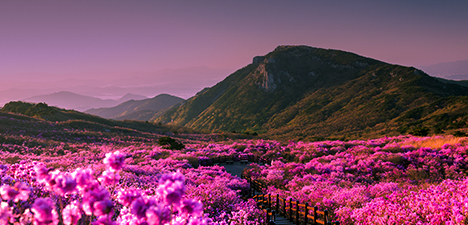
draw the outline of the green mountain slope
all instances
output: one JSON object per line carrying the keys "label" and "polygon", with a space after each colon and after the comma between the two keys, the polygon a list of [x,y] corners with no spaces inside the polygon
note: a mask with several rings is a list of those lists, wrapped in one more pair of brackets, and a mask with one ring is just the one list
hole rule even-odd
{"label": "green mountain slope", "polygon": [[114,107],[106,108],[91,109],[86,111],[87,113],[99,116],[104,118],[122,120],[126,119],[135,120],[140,120],[145,121],[151,119],[156,113],[160,111],[168,108],[180,102],[184,101],[184,99],[166,94],[161,94],[150,99],[136,100],[130,100],[120,104]]}
{"label": "green mountain slope", "polygon": [[[174,106],[152,121],[176,124],[211,131],[253,131],[277,138],[304,138],[308,139],[348,135],[356,136],[370,134],[397,134],[397,132],[409,132],[417,126],[435,125],[425,117],[436,116],[438,109],[429,107],[439,101],[442,108],[449,108],[456,104],[463,106],[464,96],[468,95],[468,88],[454,84],[444,83],[414,68],[388,64],[383,62],[342,51],[321,49],[304,46],[281,46],[263,57],[255,57],[253,63],[237,71],[216,85],[199,93],[182,104]],[[411,114],[422,107],[424,111],[415,119]],[[448,129],[447,127],[438,130]]]}

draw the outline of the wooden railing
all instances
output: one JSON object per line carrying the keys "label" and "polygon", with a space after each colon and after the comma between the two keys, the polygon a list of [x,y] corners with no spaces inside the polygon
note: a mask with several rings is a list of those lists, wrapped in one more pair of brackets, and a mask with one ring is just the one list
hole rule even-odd
{"label": "wooden railing", "polygon": [[[339,225],[339,221],[329,221],[329,215],[327,210],[323,211],[318,210],[317,206],[311,206],[307,203],[300,203],[299,201],[295,201],[290,198],[287,199],[279,197],[279,194],[276,195],[266,194],[253,195],[252,198],[256,201],[260,208],[264,210],[265,214],[265,218],[268,223],[266,224],[274,224],[275,218],[275,213],[282,216],[286,218],[290,221],[297,225],[326,225],[330,224],[335,225]],[[266,185],[264,185],[258,181],[242,177],[250,183],[251,191],[250,189],[249,194],[254,193],[257,191],[262,193],[265,188],[266,190]],[[270,208],[270,211],[265,210]]]}

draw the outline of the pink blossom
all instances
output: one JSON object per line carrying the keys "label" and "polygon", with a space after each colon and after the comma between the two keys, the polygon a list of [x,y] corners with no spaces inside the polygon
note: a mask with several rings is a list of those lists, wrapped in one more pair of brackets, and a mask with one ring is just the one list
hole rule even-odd
{"label": "pink blossom", "polygon": [[163,198],[165,203],[170,204],[174,204],[178,205],[183,195],[185,190],[185,184],[178,180],[173,182],[171,180],[167,180],[165,183],[160,185],[157,190],[158,194]]}
{"label": "pink blossom", "polygon": [[139,189],[131,188],[130,189],[124,190],[119,191],[117,196],[118,202],[125,206],[129,207],[135,199],[136,199],[141,196],[141,192]]}
{"label": "pink blossom", "polygon": [[48,225],[50,224],[57,225],[59,221],[58,220],[58,216],[56,210],[54,209],[54,205],[53,201],[49,198],[37,198],[32,206],[31,210],[34,214],[34,224],[41,225]]}
{"label": "pink blossom", "polygon": [[29,197],[29,194],[31,191],[30,187],[26,184],[22,182],[16,182],[14,186],[12,187],[7,185],[3,185],[0,189],[0,193],[3,199],[7,200],[11,200],[15,202],[17,202],[20,200],[26,201]]}
{"label": "pink blossom", "polygon": [[125,157],[125,155],[119,151],[118,151],[111,153],[107,153],[103,163],[110,167],[111,170],[114,171],[118,171],[122,169],[124,163]]}
{"label": "pink blossom", "polygon": [[26,209],[23,213],[20,218],[20,224],[32,224],[33,222],[34,215],[31,213],[30,209]]}
{"label": "pink blossom", "polygon": [[110,170],[105,170],[98,179],[101,183],[101,184],[106,186],[113,185],[117,184],[118,183],[120,179],[120,175],[118,174],[114,171]]}
{"label": "pink blossom", "polygon": [[84,190],[92,185],[95,181],[93,175],[93,171],[90,169],[85,169],[77,168],[72,174],[72,175],[75,180],[77,184],[78,189],[83,190]]}
{"label": "pink blossom", "polygon": [[169,208],[168,207],[161,204],[155,204],[150,207],[146,212],[147,221],[149,225],[162,225],[168,223],[171,219],[171,212]]}
{"label": "pink blossom", "polygon": [[183,182],[181,183],[185,182],[185,176],[179,171],[175,172],[177,173],[165,174],[163,174],[159,180],[160,185],[161,184],[166,183],[168,180],[173,182],[178,181]]}
{"label": "pink blossom", "polygon": [[110,202],[110,195],[108,191],[104,188],[101,186],[96,186],[95,188],[91,189],[84,193],[82,205],[84,212],[88,215],[94,215],[99,216],[105,214],[111,213],[112,212],[112,208]]}
{"label": "pink blossom", "polygon": [[134,200],[131,206],[131,210],[132,214],[136,215],[138,219],[140,219],[146,216],[146,212],[152,205],[156,204],[156,202],[153,198],[141,196],[141,197],[138,198]]}
{"label": "pink blossom", "polygon": [[53,188],[54,188],[55,192],[56,192],[61,195],[64,195],[68,193],[72,193],[75,192],[76,188],[76,182],[72,176],[68,174],[64,173],[60,173],[55,176],[54,175],[55,184]]}
{"label": "pink blossom", "polygon": [[103,216],[101,216],[95,221],[90,224],[95,225],[116,225],[118,224],[113,221],[112,220],[111,216],[107,215]]}
{"label": "pink blossom", "polygon": [[45,165],[41,163],[38,164],[34,166],[37,178],[38,181],[44,183],[48,183],[48,182],[50,178],[49,169],[47,169]]}
{"label": "pink blossom", "polygon": [[12,215],[11,209],[8,204],[7,202],[1,202],[0,207],[0,224],[8,224],[9,220]]}
{"label": "pink blossom", "polygon": [[96,201],[94,204],[94,215],[100,216],[105,215],[112,215],[113,213],[114,206],[113,202],[109,199],[104,199],[100,201]]}
{"label": "pink blossom", "polygon": [[186,216],[191,216],[189,215],[197,216],[201,216],[203,212],[203,205],[200,201],[196,201],[191,199],[186,199],[185,201],[184,199],[180,207],[180,209],[181,215]]}
{"label": "pink blossom", "polygon": [[79,205],[79,203],[75,202],[66,206],[63,211],[63,220],[64,224],[68,225],[72,225],[77,224],[79,220],[81,217],[81,211]]}

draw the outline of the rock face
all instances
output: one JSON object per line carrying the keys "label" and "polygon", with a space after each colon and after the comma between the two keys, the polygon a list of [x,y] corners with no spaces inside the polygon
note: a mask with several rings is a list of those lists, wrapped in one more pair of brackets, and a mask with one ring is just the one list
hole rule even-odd
{"label": "rock face", "polygon": [[278,135],[287,133],[302,137],[313,135],[325,136],[338,133],[348,133],[375,127],[379,124],[394,128],[386,123],[396,123],[397,119],[409,113],[409,118],[424,117],[418,113],[430,113],[433,108],[412,112],[407,112],[446,96],[468,95],[468,89],[457,85],[449,87],[421,72],[414,73],[414,68],[392,65],[344,51],[322,49],[305,46],[280,46],[266,55],[254,57],[252,63],[237,71],[214,86],[189,99],[182,105],[173,107],[152,121],[159,122],[170,121],[174,124],[187,126],[197,129],[211,131],[243,131],[248,130]]}
{"label": "rock face", "polygon": [[[259,87],[266,91],[274,91],[277,87],[276,83],[275,85],[275,80],[273,72],[267,70],[267,66],[268,60],[264,60],[264,62],[260,63],[255,72],[253,75],[257,77],[258,81],[256,83]],[[280,82],[279,78],[276,82]]]}

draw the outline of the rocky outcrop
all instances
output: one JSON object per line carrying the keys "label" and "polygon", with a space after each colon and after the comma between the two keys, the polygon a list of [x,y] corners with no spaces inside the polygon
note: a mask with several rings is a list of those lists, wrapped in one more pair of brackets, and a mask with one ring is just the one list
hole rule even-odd
{"label": "rocky outcrop", "polygon": [[274,91],[277,87],[277,85],[275,83],[275,81],[274,74],[266,69],[266,65],[264,64],[260,64],[256,71],[257,76],[259,76],[259,77],[256,83],[259,87],[266,91]]}
{"label": "rocky outcrop", "polygon": [[[271,58],[259,57],[255,57],[253,61],[258,63],[256,64],[259,64],[257,68],[253,73],[256,78],[256,82],[255,82],[258,86],[260,88],[264,90],[265,91],[273,91],[278,87],[276,83],[281,83],[280,77],[276,75],[268,68],[271,68],[271,64],[273,64],[276,62],[274,58],[270,57]],[[261,59],[263,61],[259,62],[257,62]]]}

